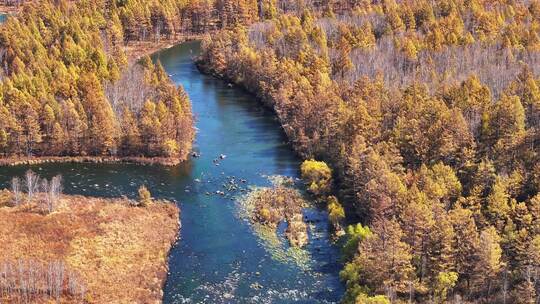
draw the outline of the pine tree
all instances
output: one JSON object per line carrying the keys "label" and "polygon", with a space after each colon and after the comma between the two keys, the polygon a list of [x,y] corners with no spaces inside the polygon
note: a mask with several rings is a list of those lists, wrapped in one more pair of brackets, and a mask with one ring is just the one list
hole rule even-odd
{"label": "pine tree", "polygon": [[475,273],[474,268],[477,263],[477,252],[479,244],[479,237],[474,219],[473,214],[470,210],[464,209],[459,206],[449,212],[449,219],[452,225],[455,234],[452,243],[453,252],[452,257],[453,265],[452,269],[457,272],[460,279],[466,281],[466,288],[469,289],[473,277]]}
{"label": "pine tree", "polygon": [[141,136],[135,115],[133,113],[128,107],[124,107],[122,114],[121,125],[123,130],[122,131],[123,138],[122,139],[121,149],[122,153],[127,154],[136,153],[141,150]]}
{"label": "pine tree", "polygon": [[373,236],[360,243],[359,254],[356,261],[362,271],[362,276],[368,286],[376,292],[389,294],[393,297],[397,293],[401,293],[409,291],[409,284],[414,281],[413,267],[411,264],[411,248],[401,240],[404,235],[398,223],[394,221],[381,220],[373,224]]}
{"label": "pine tree", "polygon": [[432,211],[432,202],[430,202],[426,195],[415,188],[409,191],[409,201],[407,205],[406,204],[401,212],[402,229],[404,234],[403,239],[411,248],[414,258],[414,265],[417,270],[420,284],[425,284],[425,278],[428,255],[429,237],[435,224]]}
{"label": "pine tree", "polygon": [[115,154],[117,146],[117,128],[115,115],[110,104],[106,100],[99,82],[97,78],[94,74],[87,74],[80,77],[79,88],[85,101],[85,110],[89,119],[89,126],[86,141],[89,148],[89,152],[94,155],[107,154]]}
{"label": "pine tree", "polygon": [[486,297],[489,297],[494,286],[493,281],[499,273],[503,265],[501,260],[502,252],[500,245],[500,237],[494,227],[490,226],[481,231],[478,252],[478,262],[476,266],[476,274],[478,282],[484,287],[485,287]]}
{"label": "pine tree", "polygon": [[497,177],[492,187],[491,192],[487,197],[487,201],[486,212],[489,218],[490,223],[496,227],[501,231],[503,226],[509,215],[510,209],[510,198],[506,191],[506,186],[501,178]]}
{"label": "pine tree", "polygon": [[350,58],[351,48],[350,44],[346,39],[342,37],[339,41],[337,48],[338,52],[338,56],[336,60],[333,65],[333,72],[335,75],[339,75],[343,78],[347,72],[348,72],[354,67]]}
{"label": "pine tree", "polygon": [[476,75],[471,75],[468,79],[461,83],[461,85],[450,89],[443,97],[447,103],[451,106],[459,108],[462,112],[465,119],[474,135],[478,139],[481,133],[482,119],[483,114],[486,112],[491,104],[491,93],[488,87],[482,84]]}

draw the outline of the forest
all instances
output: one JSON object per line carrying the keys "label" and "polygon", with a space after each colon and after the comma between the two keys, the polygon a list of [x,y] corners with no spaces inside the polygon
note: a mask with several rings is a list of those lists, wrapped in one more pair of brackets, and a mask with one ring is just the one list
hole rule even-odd
{"label": "forest", "polygon": [[[340,275],[347,287],[343,303],[538,303],[540,294],[540,77],[540,1],[426,0],[337,1],[260,1],[266,10],[259,9],[259,21],[249,24],[238,23],[203,40],[203,51],[198,63],[202,70],[242,86],[275,111],[292,145],[303,159],[324,161],[328,167],[311,162],[302,167],[313,194],[327,200],[335,221],[350,224],[345,230],[344,267]],[[342,219],[340,206],[344,207],[346,220]]]}
{"label": "forest", "polygon": [[[183,90],[174,86],[160,64],[154,65],[149,58],[143,58],[139,64],[129,64],[123,48],[128,24],[121,23],[119,17],[141,7],[131,8],[128,3],[104,1],[41,1],[25,3],[18,15],[9,18],[0,29],[0,59],[2,66],[0,73],[0,153],[7,156],[129,156],[166,157],[184,159],[190,150],[193,137],[193,120],[189,99]],[[144,9],[150,11],[150,4],[146,3]]]}

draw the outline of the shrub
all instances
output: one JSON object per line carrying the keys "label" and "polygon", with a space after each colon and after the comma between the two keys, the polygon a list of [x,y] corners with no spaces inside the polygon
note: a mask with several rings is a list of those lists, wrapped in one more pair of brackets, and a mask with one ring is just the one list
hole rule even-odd
{"label": "shrub", "polygon": [[322,196],[326,195],[331,191],[332,181],[332,171],[326,163],[324,162],[312,160],[307,160],[302,163],[301,167],[301,171],[302,177],[309,186],[308,189],[311,193],[317,196]]}
{"label": "shrub", "polygon": [[139,197],[139,202],[141,206],[145,207],[152,203],[151,193],[149,191],[146,187],[144,185],[140,187],[138,191]]}
{"label": "shrub", "polygon": [[389,299],[385,296],[381,295],[378,295],[371,297],[364,294],[360,294],[356,299],[356,304],[389,304],[391,303]]}
{"label": "shrub", "polygon": [[272,222],[272,215],[269,209],[264,207],[262,208],[261,208],[259,212],[259,216],[262,222]]}
{"label": "shrub", "polygon": [[348,261],[352,259],[354,255],[358,250],[359,243],[369,237],[372,233],[368,226],[364,226],[359,223],[357,224],[348,226],[346,230],[346,241],[343,247],[343,255],[344,259]]}
{"label": "shrub", "polygon": [[345,217],[345,213],[344,209],[335,196],[330,196],[328,199],[328,207],[329,219],[330,221],[334,226],[339,224]]}

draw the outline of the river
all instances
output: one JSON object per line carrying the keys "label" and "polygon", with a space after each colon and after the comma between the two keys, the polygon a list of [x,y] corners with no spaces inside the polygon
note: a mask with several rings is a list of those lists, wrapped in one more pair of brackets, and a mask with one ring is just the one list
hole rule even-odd
{"label": "river", "polygon": [[[261,107],[251,95],[222,81],[200,73],[191,60],[199,48],[198,42],[190,42],[156,53],[153,58],[160,60],[174,82],[184,87],[191,99],[196,120],[197,133],[194,148],[201,155],[175,167],[125,165],[57,164],[36,166],[31,168],[45,178],[61,173],[65,179],[65,193],[99,196],[121,196],[136,197],[137,188],[142,184],[147,185],[154,197],[174,200],[180,204],[182,227],[178,244],[171,250],[169,260],[170,272],[164,290],[164,303],[337,303],[345,290],[339,280],[339,250],[329,242],[326,212],[311,207],[304,212],[315,221],[310,226],[310,242],[302,253],[308,263],[299,263],[286,255],[287,244],[284,238],[279,239],[280,243],[271,245],[263,240],[239,214],[236,199],[244,193],[239,191],[229,192],[222,186],[234,180],[242,189],[269,184],[268,176],[281,175],[298,178],[300,161],[292,151],[273,113]],[[22,176],[27,167],[0,168],[0,187],[7,187],[12,176]],[[224,191],[225,195],[216,194],[216,191]],[[227,157],[220,160],[221,153]]]}

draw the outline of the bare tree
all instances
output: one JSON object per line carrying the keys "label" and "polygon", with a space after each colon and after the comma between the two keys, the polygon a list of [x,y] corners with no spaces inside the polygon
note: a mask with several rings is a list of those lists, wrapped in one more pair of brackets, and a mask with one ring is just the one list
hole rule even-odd
{"label": "bare tree", "polygon": [[86,291],[86,286],[77,273],[71,271],[63,261],[54,261],[44,265],[32,260],[20,259],[16,261],[4,261],[0,262],[0,299],[8,299],[15,303],[27,303],[42,302],[47,299],[51,299],[58,303],[64,295],[72,299],[84,299]]}
{"label": "bare tree", "polygon": [[64,263],[60,261],[56,261],[48,265],[47,279],[49,287],[49,295],[57,301],[59,301],[63,290],[62,291],[64,279],[65,267]]}
{"label": "bare tree", "polygon": [[15,177],[11,180],[11,189],[14,196],[14,202],[16,206],[19,206],[21,203],[22,192],[21,189],[21,183],[20,179],[21,178]]}
{"label": "bare tree", "polygon": [[53,177],[50,182],[46,179],[43,179],[41,183],[42,187],[42,191],[45,195],[44,196],[44,209],[50,213],[54,211],[61,194],[62,190],[62,176],[58,175]]}
{"label": "bare tree", "polygon": [[38,192],[39,188],[39,176],[36,175],[32,170],[28,170],[25,175],[26,188],[27,190],[28,200],[31,201],[36,193]]}
{"label": "bare tree", "polygon": [[39,192],[44,193],[48,193],[49,191],[49,183],[47,179],[45,178],[44,178],[40,180],[41,191]]}
{"label": "bare tree", "polygon": [[41,200],[40,201],[42,209],[47,212],[50,213],[52,212],[54,208],[53,209],[54,202],[53,204],[52,198],[50,194],[50,189],[49,182],[45,177],[41,182],[41,192],[44,193],[43,199]]}
{"label": "bare tree", "polygon": [[52,179],[49,185],[49,189],[47,193],[47,197],[48,205],[47,203],[48,211],[50,212],[54,211],[55,208],[62,192],[62,177],[61,175],[57,175],[52,178]]}

